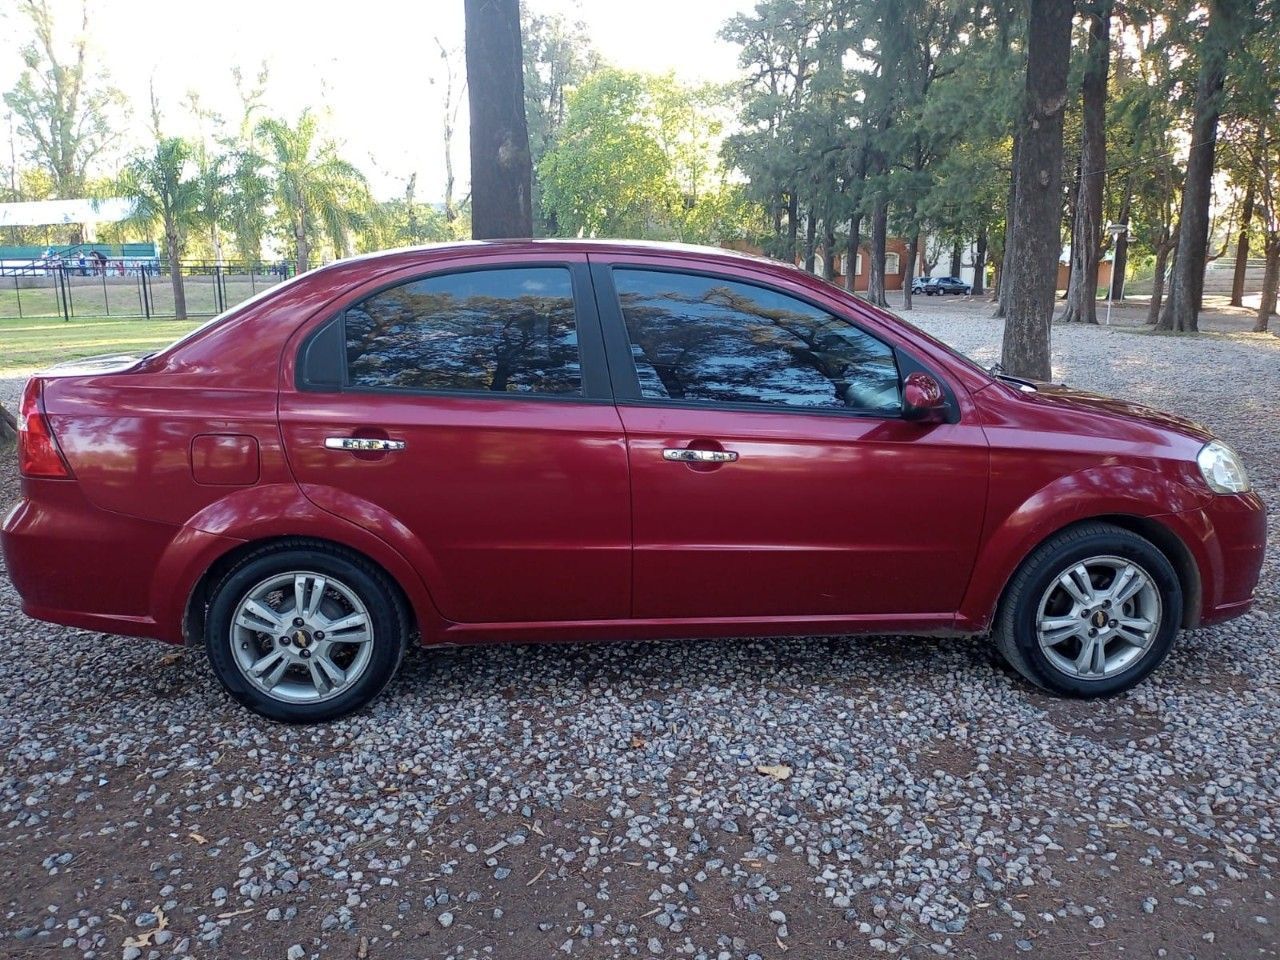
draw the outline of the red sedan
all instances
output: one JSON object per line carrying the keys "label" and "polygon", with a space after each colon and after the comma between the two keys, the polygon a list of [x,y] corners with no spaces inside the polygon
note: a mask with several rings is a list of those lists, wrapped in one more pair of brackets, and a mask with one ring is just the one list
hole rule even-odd
{"label": "red sedan", "polygon": [[918,330],[796,269],[720,250],[591,242],[506,242],[440,246],[342,261],[271,289],[148,358],[107,358],[59,367],[30,379],[20,407],[22,498],[3,521],[3,549],[28,615],[75,627],[206,645],[215,673],[236,700],[267,717],[296,722],[330,720],[367,704],[390,680],[411,637],[428,646],[489,642],[807,634],[992,634],[1002,654],[1029,680],[1056,693],[1086,697],[1121,692],[1146,677],[1167,655],[1178,630],[1242,615],[1250,606],[1265,544],[1265,511],[1236,455],[1199,425],[1145,407],[989,373]]}

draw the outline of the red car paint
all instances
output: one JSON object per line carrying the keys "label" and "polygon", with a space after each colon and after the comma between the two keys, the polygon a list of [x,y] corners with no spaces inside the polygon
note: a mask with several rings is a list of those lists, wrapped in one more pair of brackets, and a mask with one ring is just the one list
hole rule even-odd
{"label": "red car paint", "polygon": [[[34,466],[22,479],[22,498],[3,521],[2,541],[9,572],[29,616],[79,627],[179,642],[200,635],[209,574],[252,543],[301,536],[340,543],[379,564],[404,590],[424,643],[869,632],[980,633],[990,627],[1004,584],[1034,547],[1071,523],[1102,517],[1138,530],[1166,551],[1184,581],[1186,626],[1218,622],[1249,609],[1265,543],[1265,510],[1256,494],[1215,495],[1194,462],[1209,433],[1190,422],[1128,403],[1052,388],[1029,392],[990,376],[921,332],[794,268],[717,250],[598,242],[493,242],[401,251],[342,261],[265,292],[154,356],[67,364],[33,378],[24,401]],[[607,269],[627,265],[706,273],[771,287],[856,322],[927,369],[953,400],[952,417],[919,421],[780,409],[675,406],[610,396],[554,401],[509,394],[457,396],[323,392],[297,386],[297,362],[304,340],[336,312],[391,283],[449,269],[535,263],[573,268],[583,336],[615,349],[623,331]],[[330,450],[322,442],[333,435],[406,439],[401,455]],[[662,449],[687,447],[736,451],[737,462],[707,465],[666,462]],[[603,353],[591,358],[583,347],[583,372],[610,386]]]}

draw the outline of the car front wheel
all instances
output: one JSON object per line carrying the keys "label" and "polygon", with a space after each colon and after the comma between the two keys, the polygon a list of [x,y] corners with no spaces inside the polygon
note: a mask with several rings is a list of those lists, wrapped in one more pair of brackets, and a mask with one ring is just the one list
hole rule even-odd
{"label": "car front wheel", "polygon": [[997,616],[995,638],[1001,654],[1024,677],[1047,690],[1064,695],[1088,698],[1115,694],[1128,690],[1149,675],[1168,655],[1180,624],[1183,600],[1179,579],[1169,560],[1151,542],[1127,530],[1105,523],[1088,523],[1066,530],[1039,547],[1024,563],[1011,581]]}
{"label": "car front wheel", "polygon": [[241,704],[264,717],[288,723],[313,723],[336,719],[364,707],[386,686],[400,663],[408,634],[407,617],[396,591],[383,573],[366,561],[325,543],[309,542],[304,545],[267,547],[242,559],[214,587],[206,619],[206,646],[213,669],[228,693]]}

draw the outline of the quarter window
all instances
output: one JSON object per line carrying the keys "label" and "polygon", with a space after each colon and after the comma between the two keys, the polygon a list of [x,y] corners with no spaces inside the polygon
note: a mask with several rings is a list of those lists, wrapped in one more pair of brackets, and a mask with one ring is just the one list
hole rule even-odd
{"label": "quarter window", "polygon": [[560,266],[479,270],[427,277],[384,290],[347,309],[344,318],[347,383],[352,387],[448,391],[549,394],[581,394],[581,373],[570,270]]}
{"label": "quarter window", "polygon": [[851,322],[774,290],[718,278],[667,272],[617,268],[614,275],[643,399],[763,404],[791,407],[845,409],[888,414],[900,412],[899,376],[892,349]]}

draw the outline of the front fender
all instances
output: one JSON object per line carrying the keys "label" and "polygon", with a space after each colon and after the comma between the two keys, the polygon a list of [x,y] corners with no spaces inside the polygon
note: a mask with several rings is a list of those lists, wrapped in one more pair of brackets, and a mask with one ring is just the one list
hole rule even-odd
{"label": "front fender", "polygon": [[1024,496],[1008,487],[1002,490],[993,481],[982,540],[971,579],[957,617],[957,628],[979,634],[990,628],[1003,590],[1025,558],[1040,544],[1060,530],[1075,523],[1107,516],[1126,516],[1150,519],[1200,508],[1206,496],[1178,481],[1153,470],[1124,465],[1100,465],[1062,476]]}
{"label": "front fender", "polygon": [[423,637],[438,636],[447,624],[440,616],[421,570],[399,548],[352,519],[354,513],[337,514],[320,508],[292,484],[278,483],[239,489],[203,508],[182,526],[161,557],[152,589],[152,609],[168,633],[180,633],[180,626],[191,594],[204,572],[229,551],[248,542],[293,536],[327,540],[346,546],[380,565],[400,586],[413,609]]}

